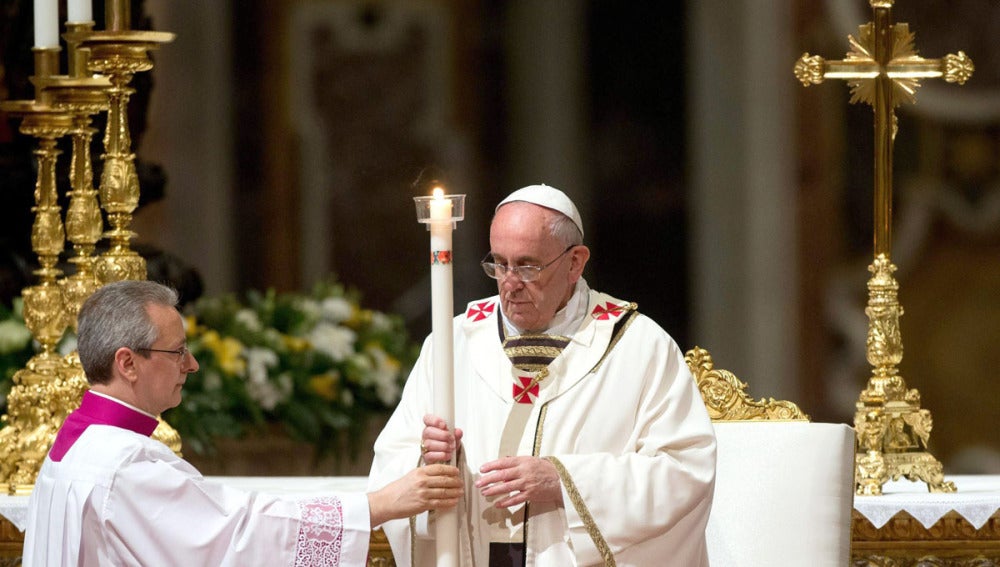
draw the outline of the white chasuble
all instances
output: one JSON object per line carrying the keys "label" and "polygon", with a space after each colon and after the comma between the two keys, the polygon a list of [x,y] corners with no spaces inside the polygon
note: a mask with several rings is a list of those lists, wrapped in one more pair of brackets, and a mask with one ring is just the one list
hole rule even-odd
{"label": "white chasuble", "polygon": [[327,497],[295,500],[241,491],[205,480],[195,469],[161,443],[133,431],[109,425],[89,425],[58,462],[47,457],[36,480],[29,507],[29,518],[23,558],[25,567],[40,566],[365,566],[370,534],[370,517],[365,494],[332,494]]}
{"label": "white chasuble", "polygon": [[[527,566],[615,565],[696,567],[708,565],[704,535],[714,487],[715,443],[712,425],[694,381],[675,342],[650,319],[634,311],[634,305],[589,290],[588,314],[560,355],[553,360],[530,403],[517,402],[518,375],[502,348],[498,331],[499,299],[495,297],[473,302],[455,321],[455,426],[464,431],[458,466],[464,471],[465,495],[458,507],[462,566],[487,567],[490,541],[524,541]],[[403,391],[403,399],[376,443],[370,488],[379,488],[419,464],[423,415],[433,412],[432,343],[429,337]],[[474,486],[481,464],[511,454],[548,458],[560,472],[564,504],[531,503],[519,509],[497,510]],[[398,565],[434,566],[433,515],[423,515],[412,521],[393,521],[383,525]]]}

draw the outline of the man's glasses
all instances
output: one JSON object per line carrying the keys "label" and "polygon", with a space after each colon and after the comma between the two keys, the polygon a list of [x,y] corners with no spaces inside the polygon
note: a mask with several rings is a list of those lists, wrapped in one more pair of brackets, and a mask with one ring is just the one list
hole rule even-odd
{"label": "man's glasses", "polygon": [[175,355],[179,361],[183,360],[190,352],[186,345],[180,348],[175,350],[161,349],[147,348],[143,348],[135,349],[136,351],[155,352],[166,353]]}
{"label": "man's glasses", "polygon": [[505,278],[508,274],[512,274],[518,278],[521,282],[527,283],[537,280],[543,270],[552,265],[562,258],[566,253],[577,245],[570,245],[553,260],[541,266],[535,266],[529,265],[512,267],[502,264],[492,262],[492,253],[488,253],[480,263],[486,275],[491,278],[499,280]]}

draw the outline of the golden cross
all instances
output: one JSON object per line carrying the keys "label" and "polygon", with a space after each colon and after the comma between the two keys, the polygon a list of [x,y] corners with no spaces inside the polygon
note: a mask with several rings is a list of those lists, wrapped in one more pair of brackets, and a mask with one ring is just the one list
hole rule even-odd
{"label": "golden cross", "polygon": [[892,276],[895,267],[891,263],[892,146],[897,128],[895,108],[905,102],[913,103],[920,79],[942,77],[948,82],[966,83],[974,69],[971,60],[962,52],[939,59],[924,59],[916,55],[913,36],[907,24],[891,24],[892,0],[868,0],[874,12],[873,21],[859,27],[858,39],[849,36],[851,50],[843,61],[829,61],[805,53],[795,64],[795,76],[806,86],[823,82],[827,78],[845,78],[852,89],[851,103],[864,102],[873,106],[875,117],[874,263],[868,268],[873,277],[868,281],[869,299],[865,312],[869,319],[867,358],[873,368],[871,376],[856,405],[855,426],[857,439],[855,461],[855,487],[858,494],[881,495],[882,487],[889,479],[906,478],[925,481],[932,492],[955,492],[955,484],[944,480],[943,465],[926,450],[931,426],[930,412],[920,408],[918,391],[908,389],[897,369],[903,353],[899,319],[903,312],[897,298],[898,284]]}
{"label": "golden cross", "polygon": [[942,77],[948,82],[963,84],[970,78],[974,70],[973,62],[962,51],[937,59],[925,59],[918,56],[914,46],[914,35],[905,23],[891,24],[891,10],[895,0],[869,0],[874,13],[873,21],[859,27],[859,39],[849,36],[851,50],[844,60],[830,61],[805,53],[796,63],[794,71],[796,76],[805,86],[822,83],[826,78],[847,80],[851,90],[851,103],[863,102],[872,105],[875,115],[875,164],[874,255],[890,257],[891,241],[892,171],[892,145],[897,127],[894,109],[904,103],[914,103],[916,90],[921,79]]}

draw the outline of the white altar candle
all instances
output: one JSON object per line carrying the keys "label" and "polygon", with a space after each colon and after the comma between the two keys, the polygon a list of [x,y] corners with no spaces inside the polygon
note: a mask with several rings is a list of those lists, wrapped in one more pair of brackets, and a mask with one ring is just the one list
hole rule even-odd
{"label": "white altar candle", "polygon": [[434,337],[434,368],[435,376],[434,409],[436,414],[447,422],[449,427],[454,426],[453,364],[453,347],[452,326],[454,314],[452,251],[452,237],[453,225],[451,200],[444,197],[442,188],[434,188],[434,198],[429,202],[430,224],[432,315],[432,330]]}
{"label": "white altar candle", "polygon": [[34,46],[41,48],[50,48],[59,46],[59,41],[58,30],[59,26],[58,19],[58,0],[34,0]]}
{"label": "white altar candle", "polygon": [[[454,396],[453,327],[454,307],[452,253],[452,238],[453,224],[451,199],[445,197],[441,188],[434,188],[434,198],[429,202],[430,222],[432,317],[434,388],[433,401],[435,414],[445,420],[450,430],[454,431]],[[436,521],[436,566],[441,567],[457,567],[459,563],[458,550],[458,518],[455,510],[439,512]],[[451,464],[456,463],[453,456]]]}
{"label": "white altar candle", "polygon": [[67,17],[67,22],[88,22],[93,21],[92,8],[92,0],[68,0]]}

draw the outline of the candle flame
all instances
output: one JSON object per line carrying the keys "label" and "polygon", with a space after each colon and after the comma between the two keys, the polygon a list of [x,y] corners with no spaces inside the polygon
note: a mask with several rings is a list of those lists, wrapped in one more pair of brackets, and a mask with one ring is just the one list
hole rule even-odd
{"label": "candle flame", "polygon": [[444,195],[444,191],[442,187],[435,187],[432,192],[433,192],[433,197],[436,199],[442,199]]}

